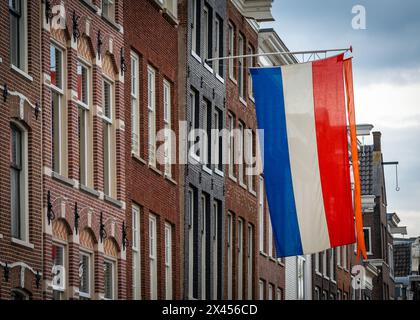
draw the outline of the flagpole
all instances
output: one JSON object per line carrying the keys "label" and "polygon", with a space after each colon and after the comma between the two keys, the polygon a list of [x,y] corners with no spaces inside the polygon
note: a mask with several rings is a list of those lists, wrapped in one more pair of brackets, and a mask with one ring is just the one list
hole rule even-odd
{"label": "flagpole", "polygon": [[283,52],[275,52],[261,53],[251,54],[241,55],[231,56],[219,57],[207,59],[205,61],[207,62],[236,59],[243,58],[258,57],[263,56],[284,55],[289,55],[310,54],[320,54],[324,53],[325,54],[329,52],[352,52],[352,47],[348,47],[350,48],[334,49],[319,50],[307,51]]}

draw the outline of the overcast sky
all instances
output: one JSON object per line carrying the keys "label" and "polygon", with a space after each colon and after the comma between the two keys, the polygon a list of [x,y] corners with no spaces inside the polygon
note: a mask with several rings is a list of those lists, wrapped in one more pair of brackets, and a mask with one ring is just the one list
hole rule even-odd
{"label": "overcast sky", "polygon": [[[357,122],[374,124],[376,130],[382,132],[382,147],[385,161],[400,161],[399,176],[400,192],[395,192],[395,167],[386,168],[388,212],[397,212],[401,219],[400,225],[407,225],[409,236],[420,236],[420,0],[302,0],[298,1],[274,0],[273,11],[276,22],[262,25],[262,27],[274,27],[277,32],[291,51],[336,48],[343,48],[352,45],[354,49],[353,54]],[[351,9],[356,5],[363,5],[366,9],[366,30],[353,30],[352,25],[353,14]]]}

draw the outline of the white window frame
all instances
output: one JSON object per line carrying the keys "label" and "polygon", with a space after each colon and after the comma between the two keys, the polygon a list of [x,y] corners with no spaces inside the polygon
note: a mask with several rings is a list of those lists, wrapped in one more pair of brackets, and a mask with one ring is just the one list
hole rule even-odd
{"label": "white window frame", "polygon": [[[102,0],[102,15],[108,19],[112,21],[115,21],[116,15],[116,0]],[[105,10],[105,6],[106,4],[109,11]]]}
{"label": "white window frame", "polygon": [[132,123],[131,138],[131,153],[139,157],[140,157],[140,106],[139,101],[140,95],[139,90],[140,86],[139,63],[139,57],[136,53],[132,51],[130,56],[131,62],[131,119]]}
{"label": "white window frame", "polygon": [[315,271],[317,274],[321,274],[320,271],[320,253],[315,253],[314,258],[315,256]]}
{"label": "white window frame", "polygon": [[343,267],[341,265],[342,260],[341,262],[341,254],[342,248],[345,248],[343,247],[337,247],[336,250],[336,254],[335,252],[336,256],[337,266],[339,267]]}
{"label": "white window frame", "polygon": [[248,139],[247,137],[246,151],[248,160],[245,163],[247,169],[246,172],[247,179],[248,185],[248,189],[251,193],[255,192],[254,180],[253,169],[253,160],[254,144],[253,146],[254,139],[254,135],[253,131],[250,129],[246,131]]}
{"label": "white window frame", "polygon": [[264,203],[265,196],[264,189],[264,177],[260,175],[259,182],[259,208],[258,206],[259,214],[259,246],[260,252],[264,253],[265,245],[264,241],[265,237],[265,221],[264,216],[265,218]]}
{"label": "white window frame", "polygon": [[343,246],[342,249],[343,247],[342,256],[342,265],[344,268],[344,270],[348,270],[348,246]]}
{"label": "white window frame", "polygon": [[[112,196],[112,179],[113,181],[111,164],[112,160],[111,148],[112,132],[113,113],[114,105],[114,83],[107,77],[103,76],[102,84],[103,84],[102,102],[103,110],[103,120],[105,133],[103,137],[103,147],[104,145],[103,156],[104,160],[103,161],[104,173],[103,171],[104,179],[104,193],[108,196]],[[105,86],[109,84],[109,115],[106,115],[105,100]]]}
{"label": "white window frame", "polygon": [[117,268],[115,259],[109,258],[110,257],[105,257],[104,260],[104,266],[105,268],[105,264],[109,264],[111,267],[111,287],[112,297],[106,297],[105,286],[105,276],[104,279],[104,300],[116,300],[117,298]]}
{"label": "white window frame", "polygon": [[207,254],[206,245],[206,230],[207,208],[207,198],[208,197],[203,194],[201,196],[201,228],[200,232],[201,238],[201,260],[200,264],[201,272],[201,299],[204,300],[206,299],[206,252]]}
{"label": "white window frame", "polygon": [[198,3],[196,2],[201,0],[192,0],[192,28],[191,26],[192,46],[191,51],[192,55],[200,59],[200,52],[196,51],[201,51],[196,49],[200,49],[198,45],[199,45],[197,35],[200,31],[201,27],[197,17]]}
{"label": "white window frame", "polygon": [[228,116],[229,142],[229,176],[234,179],[235,179],[234,173],[235,155],[235,136],[234,132],[235,126],[235,122],[233,114],[229,113],[228,112]]}
{"label": "white window frame", "polygon": [[[17,0],[20,4],[20,10],[19,27],[18,25],[19,30],[18,34],[13,34],[10,31],[10,53],[11,63],[12,69],[16,69],[22,71],[26,75],[28,71],[28,9],[27,0]],[[13,63],[12,61],[13,47],[12,40],[15,40],[17,37],[18,43],[19,48],[16,48],[19,50],[18,55],[18,63]],[[9,14],[9,24],[10,30],[12,29],[10,24],[11,16],[17,14],[17,13],[8,6]]]}
{"label": "white window frame", "polygon": [[243,246],[244,238],[244,221],[242,218],[238,218],[238,228],[237,232],[238,238],[237,236],[238,241],[237,246],[237,276],[238,274],[237,281],[237,299],[242,301],[243,297],[243,278],[244,271],[243,273],[244,268],[243,264],[244,256],[244,244]]}
{"label": "white window frame", "polygon": [[264,292],[265,286],[264,281],[260,279],[259,282],[259,300],[262,300],[260,301],[264,300]]}
{"label": "white window frame", "polygon": [[276,291],[276,300],[278,301],[282,300],[282,293],[280,288],[277,288]]}
{"label": "white window frame", "polygon": [[268,299],[269,301],[273,300],[273,292],[274,288],[272,284],[270,283],[269,282],[268,289]]}
{"label": "white window frame", "polygon": [[218,294],[218,239],[218,221],[219,211],[218,202],[214,200],[213,207],[213,221],[212,240],[213,262],[213,300],[217,300]]}
{"label": "white window frame", "polygon": [[194,208],[195,200],[195,194],[193,190],[189,188],[188,193],[188,207],[189,213],[188,217],[189,221],[188,230],[188,298],[193,300],[194,294],[194,267],[193,269],[194,263],[194,216],[195,212]]}
{"label": "white window frame", "polygon": [[158,260],[157,251],[157,217],[153,215],[149,215],[149,260],[150,282],[150,300],[157,300],[158,296],[157,279],[157,258]]}
{"label": "white window frame", "polygon": [[254,247],[253,243],[254,233],[254,229],[252,225],[248,224],[248,237],[247,264],[247,298],[248,300],[252,300],[253,296],[253,276],[254,272],[253,265],[253,256]]}
{"label": "white window frame", "polygon": [[[229,22],[228,28],[229,32],[229,36],[228,34],[229,40],[229,53],[228,51],[229,56],[234,56],[235,54],[235,28],[232,23]],[[234,67],[235,59],[229,59],[229,77],[234,81],[236,81],[235,76]]]}
{"label": "white window frame", "polygon": [[133,262],[132,270],[133,268],[133,300],[141,300],[141,239],[141,233],[140,212],[140,207],[134,204],[132,206],[132,241],[133,259],[132,264]]}
{"label": "white window frame", "polygon": [[245,61],[243,57],[244,53],[244,48],[245,40],[244,36],[240,33],[239,32],[238,43],[238,56],[240,56],[240,58],[238,58],[238,83],[239,95],[240,99],[245,99],[244,85],[245,77],[245,67],[244,63]]}
{"label": "white window frame", "polygon": [[245,180],[244,169],[244,140],[245,126],[240,120],[238,123],[239,132],[238,151],[238,155],[239,159],[238,164],[238,180],[240,185],[244,185]]}
{"label": "white window frame", "polygon": [[231,300],[233,296],[233,242],[233,216],[229,211],[227,218],[227,263],[228,269],[227,273],[228,298]]}
{"label": "white window frame", "polygon": [[206,61],[210,58],[209,55],[209,48],[211,45],[211,40],[213,40],[209,37],[209,33],[210,19],[211,19],[210,15],[210,11],[207,5],[205,4],[203,8],[203,32],[201,33],[203,37],[203,56],[205,64],[207,65]]}
{"label": "white window frame", "polygon": [[327,251],[323,251],[322,254],[322,273],[325,278],[328,278],[327,269]]}
{"label": "white window frame", "polygon": [[173,298],[173,283],[172,285],[173,280],[172,275],[173,275],[172,266],[172,227],[169,223],[165,223],[165,294],[166,300],[172,300]]}
{"label": "white window frame", "polygon": [[[253,100],[254,100],[253,83],[251,74],[249,70],[254,67],[254,58],[255,57],[251,56],[248,59],[248,94],[250,99]],[[253,46],[248,46],[248,54],[251,55],[253,55],[255,51],[254,50],[252,47]]]}
{"label": "white window frame", "polygon": [[[81,287],[79,285],[79,296],[83,298],[89,299],[93,298],[92,297],[93,290],[92,285],[94,282],[92,278],[94,274],[92,271],[93,267],[92,261],[93,261],[92,257],[92,253],[85,250],[80,250],[80,260],[82,260],[82,256],[87,257],[88,261],[88,268],[87,266],[88,274],[88,288],[89,292],[85,292],[81,291]],[[82,265],[80,263],[79,270],[79,275],[81,279],[81,274],[80,274]]]}
{"label": "white window frame", "polygon": [[335,254],[334,249],[330,249],[329,252],[329,261],[330,265],[329,272],[330,270],[329,278],[333,281],[335,281],[335,265],[334,256]]}
{"label": "white window frame", "polygon": [[306,259],[302,256],[298,256],[297,259],[297,299],[300,300],[305,300],[305,296],[306,292],[305,284],[306,272],[305,267]]}
{"label": "white window frame", "polygon": [[270,212],[269,211],[267,215],[268,217],[268,254],[270,258],[273,258],[274,256],[273,236],[273,230],[271,220]]}
{"label": "white window frame", "polygon": [[148,78],[148,82],[147,86],[148,96],[147,102],[148,110],[148,143],[149,165],[156,167],[156,70],[149,65],[147,68]]}
{"label": "white window frame", "polygon": [[[20,134],[20,158],[19,188],[19,206],[20,204],[19,217],[20,222],[19,225],[19,233],[18,237],[14,237],[13,230],[11,226],[11,231],[13,239],[19,240],[28,243],[29,241],[29,192],[28,185],[29,180],[28,175],[29,175],[28,158],[28,148],[29,144],[28,139],[28,133],[24,126],[19,123],[13,120],[9,125],[10,135],[14,127]],[[13,227],[13,218],[11,215],[11,224]],[[9,149],[11,146],[11,136],[10,138],[10,142]],[[10,190],[10,194],[12,198],[12,190]]]}
{"label": "white window frame", "polygon": [[168,80],[163,80],[163,95],[164,113],[164,117],[165,141],[164,154],[165,174],[168,178],[172,176],[172,146],[171,113],[172,105],[171,101],[172,97],[171,90],[172,87]]}
{"label": "white window frame", "polygon": [[[216,58],[220,58],[221,56],[220,50],[223,48],[223,43],[220,42],[221,37],[223,40],[223,29],[224,31],[223,25],[223,21],[216,13],[214,22],[215,27],[214,28],[215,32],[214,57]],[[221,74],[220,61],[217,60],[213,62],[213,68],[215,72],[215,74],[223,78],[223,74]],[[222,35],[221,33],[222,30]]]}

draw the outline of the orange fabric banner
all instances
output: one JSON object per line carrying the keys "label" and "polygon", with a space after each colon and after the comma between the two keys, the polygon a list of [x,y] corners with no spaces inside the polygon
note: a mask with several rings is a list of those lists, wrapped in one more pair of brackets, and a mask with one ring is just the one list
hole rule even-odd
{"label": "orange fabric banner", "polygon": [[344,69],[346,86],[347,100],[347,104],[351,142],[351,150],[354,179],[354,202],[355,218],[357,242],[357,257],[360,258],[361,253],[366,260],[367,258],[366,249],[365,245],[363,227],[362,205],[361,200],[360,173],[359,168],[356,124],[355,109],[354,96],[352,62],[352,58],[344,60]]}

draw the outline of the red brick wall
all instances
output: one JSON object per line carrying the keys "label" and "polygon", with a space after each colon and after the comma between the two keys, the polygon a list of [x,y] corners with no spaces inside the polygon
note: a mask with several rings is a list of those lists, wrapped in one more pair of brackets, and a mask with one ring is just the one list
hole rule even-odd
{"label": "red brick wall", "polygon": [[[183,258],[180,254],[180,236],[179,177],[179,165],[172,165],[172,179],[165,178],[163,166],[157,163],[157,170],[150,168],[148,162],[147,81],[147,65],[152,66],[156,72],[156,132],[164,128],[163,117],[163,79],[169,81],[172,87],[171,98],[171,125],[178,139],[178,45],[178,30],[171,20],[164,15],[155,1],[147,0],[140,3],[136,1],[126,1],[124,8],[125,50],[126,59],[128,66],[125,77],[126,92],[130,92],[131,78],[130,54],[131,50],[139,55],[140,90],[140,160],[131,155],[131,136],[126,133],[127,220],[131,222],[131,213],[132,203],[139,205],[141,209],[141,294],[143,299],[150,299],[150,285],[148,217],[152,214],[158,217],[157,239],[158,275],[158,299],[165,299],[165,269],[164,232],[165,222],[172,224],[172,250],[173,298],[177,299],[181,298],[181,288],[180,275]],[[131,133],[131,99],[128,93],[125,100],[126,107],[125,112],[126,132]],[[128,268],[128,283],[132,278],[131,268]],[[130,251],[127,262],[131,267],[132,259]],[[128,285],[128,297],[132,297],[131,287]]]}
{"label": "red brick wall", "polygon": [[[26,292],[33,299],[40,299],[42,295],[41,287],[37,288],[34,274],[38,271],[42,273],[42,260],[41,256],[42,248],[41,235],[42,231],[41,180],[41,150],[40,146],[42,141],[41,128],[41,115],[36,119],[33,106],[40,101],[40,42],[38,30],[40,29],[40,7],[38,1],[28,1],[28,73],[33,80],[29,80],[11,68],[9,15],[8,2],[0,2],[0,14],[3,18],[0,22],[0,57],[2,61],[0,65],[0,85],[7,85],[9,92],[23,94],[28,100],[24,103],[24,118],[19,120],[19,112],[20,99],[15,95],[9,95],[6,101],[3,100],[3,90],[1,91],[0,108],[0,166],[0,263],[8,263],[10,268],[9,281],[5,281],[3,268],[0,268],[0,299],[11,299],[11,289],[18,288]],[[25,127],[28,133],[28,191],[29,213],[29,241],[33,248],[16,244],[11,240],[10,165],[10,121],[15,121]],[[21,273],[24,273],[24,283],[21,287]]]}

